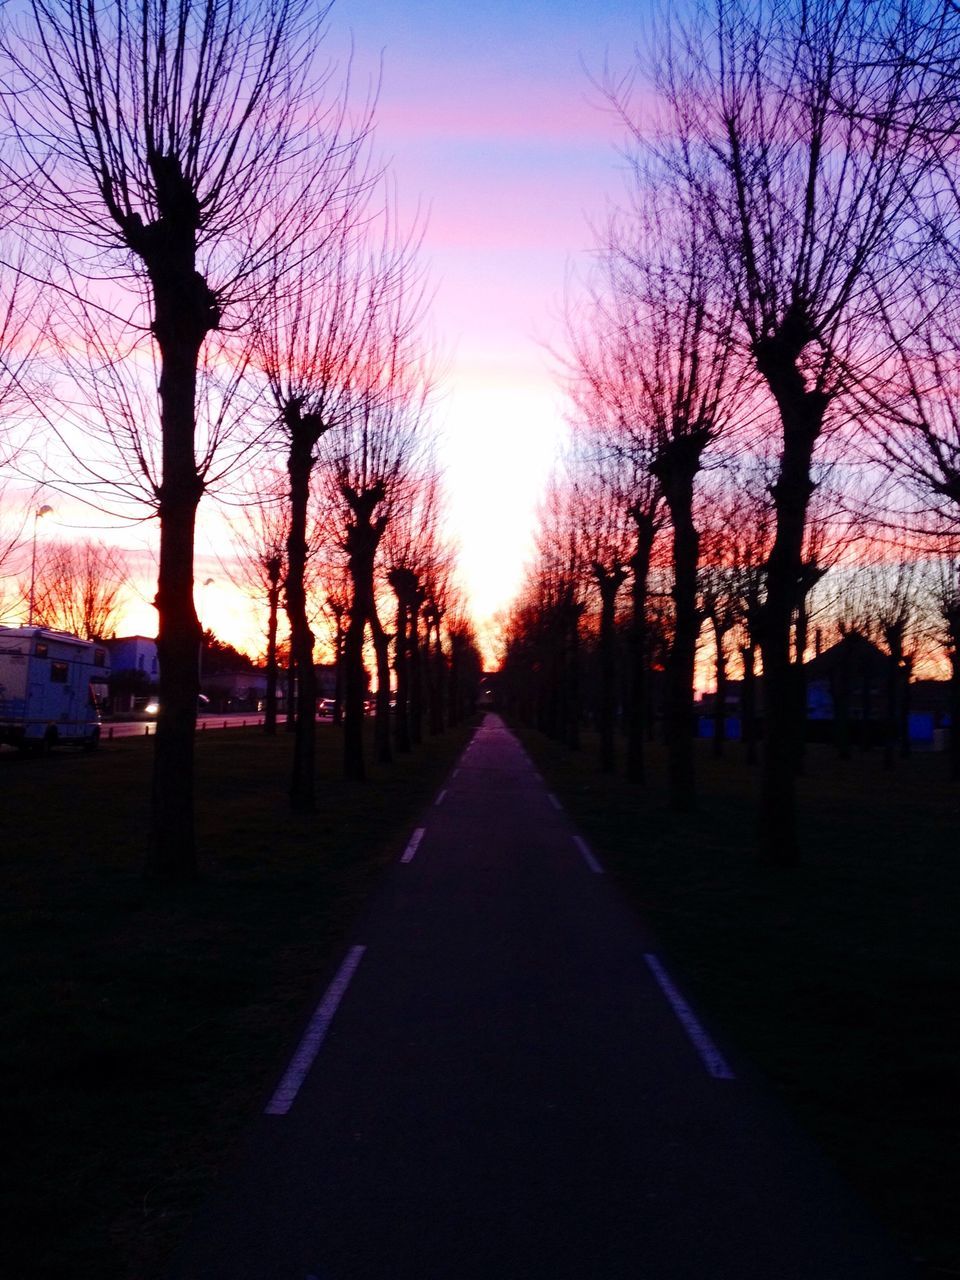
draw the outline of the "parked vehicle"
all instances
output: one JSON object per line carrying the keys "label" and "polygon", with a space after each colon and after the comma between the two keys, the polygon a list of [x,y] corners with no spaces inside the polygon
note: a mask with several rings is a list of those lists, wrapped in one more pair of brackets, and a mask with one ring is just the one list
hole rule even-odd
{"label": "parked vehicle", "polygon": [[24,749],[47,751],[59,743],[72,743],[92,750],[99,741],[101,729],[100,709],[108,697],[109,653],[101,642],[87,641],[68,633],[39,627],[0,628],[0,741]]}

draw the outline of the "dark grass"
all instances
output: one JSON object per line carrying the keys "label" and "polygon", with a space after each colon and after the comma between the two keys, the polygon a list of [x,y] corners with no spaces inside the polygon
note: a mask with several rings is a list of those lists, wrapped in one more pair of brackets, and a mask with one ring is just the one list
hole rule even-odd
{"label": "dark grass", "polygon": [[292,817],[285,800],[291,742],[282,734],[271,741],[256,729],[216,731],[198,737],[198,824],[204,872],[199,883],[179,890],[150,884],[141,878],[152,743],[139,738],[113,741],[91,756],[60,752],[45,760],[0,755],[0,860],[4,881],[0,925],[0,972],[4,995],[0,1025],[0,1131],[5,1152],[3,1202],[8,1223],[0,1250],[0,1272],[6,1279],[147,1280],[155,1277],[241,1131],[275,1079],[317,988],[338,961],[348,931],[470,734],[464,725],[359,785],[338,781],[340,740],[333,726],[318,728],[318,813]]}
{"label": "dark grass", "polygon": [[662,751],[652,748],[649,783],[642,789],[600,774],[592,742],[575,754],[520,726],[523,739],[613,875],[647,919],[690,996],[724,1043],[756,1065],[847,1179],[932,1277],[960,1275],[960,1237],[956,1209],[960,1099],[958,909],[960,882],[960,788],[948,782],[945,757],[920,753],[886,774],[877,753],[861,754],[844,763],[828,747],[812,747],[801,783],[803,863],[789,872],[760,867],[754,849],[756,773],[744,765],[739,744],[729,744],[719,763],[699,744],[700,799],[696,813],[681,818],[667,811]]}

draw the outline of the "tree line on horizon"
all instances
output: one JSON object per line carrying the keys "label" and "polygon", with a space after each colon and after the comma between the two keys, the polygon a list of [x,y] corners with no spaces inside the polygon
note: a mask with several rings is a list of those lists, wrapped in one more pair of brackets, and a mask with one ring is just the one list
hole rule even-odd
{"label": "tree line on horizon", "polygon": [[721,698],[728,646],[735,640],[742,670],[748,740],[763,679],[758,844],[764,862],[785,867],[797,862],[796,786],[804,735],[803,663],[812,643],[811,615],[828,616],[838,634],[869,633],[889,654],[898,699],[918,653],[910,632],[939,605],[938,631],[953,671],[953,725],[960,721],[960,169],[957,104],[960,99],[960,10],[924,0],[780,0],[758,7],[745,0],[698,0],[655,20],[631,73],[598,84],[625,134],[627,197],[602,220],[590,266],[569,290],[563,372],[570,403],[570,452],[543,506],[528,580],[504,628],[505,687],[527,690],[527,711],[574,744],[582,709],[582,653],[588,637],[596,656],[596,715],[603,768],[613,769],[620,658],[630,666],[624,710],[628,777],[642,782],[651,667],[663,668],[663,721],[671,805],[683,812],[697,800],[693,742],[695,665],[701,630],[710,627]]}
{"label": "tree line on horizon", "polygon": [[[269,619],[266,652],[274,701],[280,604],[288,622],[295,709],[290,801],[296,811],[315,808],[315,628],[328,618],[344,683],[343,748],[346,777],[364,777],[365,645],[371,644],[377,673],[376,755],[382,762],[416,744],[422,721],[421,681],[450,680],[449,696],[430,703],[433,729],[460,708],[481,667],[474,633],[454,583],[452,550],[442,535],[442,501],[429,404],[436,373],[424,325],[429,298],[418,254],[423,222],[402,223],[389,173],[375,154],[376,84],[357,94],[350,67],[329,56],[330,8],[301,0],[183,0],[172,6],[157,0],[29,0],[3,9],[0,54],[0,466],[70,493],[118,519],[158,521],[159,714],[154,748],[149,875],[188,880],[198,871],[194,827],[194,740],[202,633],[194,598],[194,538],[198,505],[209,494],[229,510],[247,580],[262,593]],[[49,566],[48,605],[71,571],[68,549]],[[102,597],[80,619],[86,623],[109,604]],[[90,564],[73,567],[73,579],[90,575]]]}

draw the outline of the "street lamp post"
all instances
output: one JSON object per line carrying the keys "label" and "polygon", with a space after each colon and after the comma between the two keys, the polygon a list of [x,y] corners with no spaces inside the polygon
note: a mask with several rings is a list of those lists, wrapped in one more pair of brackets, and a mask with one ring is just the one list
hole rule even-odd
{"label": "street lamp post", "polygon": [[29,595],[28,626],[33,626],[35,606],[35,586],[38,522],[42,518],[53,513],[53,508],[45,504],[37,508],[34,513],[33,522],[31,564],[31,574]]}

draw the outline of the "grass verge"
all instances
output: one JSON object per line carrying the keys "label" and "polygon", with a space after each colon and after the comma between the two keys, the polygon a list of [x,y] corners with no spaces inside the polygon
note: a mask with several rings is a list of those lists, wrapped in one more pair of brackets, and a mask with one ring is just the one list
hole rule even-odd
{"label": "grass verge", "polygon": [[960,883],[960,791],[947,782],[944,757],[918,754],[884,774],[876,752],[841,762],[829,747],[811,747],[801,789],[804,863],[790,872],[762,868],[754,855],[756,778],[733,743],[717,762],[704,742],[698,760],[700,795],[697,813],[679,817],[667,809],[663,751],[652,747],[648,782],[642,789],[599,772],[594,742],[574,753],[519,725],[524,743],[622,888],[649,921],[689,994],[724,1040],[752,1059],[845,1177],[933,1277],[960,1276],[960,1241],[955,1198],[958,1183],[957,1083],[960,1079],[956,1016],[960,1000],[957,913]]}
{"label": "grass verge", "polygon": [[0,967],[5,997],[0,1022],[0,1125],[6,1152],[3,1201],[7,1214],[0,1271],[7,1279],[146,1280],[155,1277],[270,1081],[317,984],[335,963],[352,923],[467,739],[471,727],[462,726],[358,785],[338,782],[340,738],[333,726],[318,726],[318,813],[293,817],[285,801],[291,741],[283,734],[271,740],[255,729],[219,731],[198,736],[197,800],[203,879],[181,890],[151,886],[142,877],[152,743],[140,738],[116,740],[90,756],[60,752],[45,760],[0,755],[0,860],[4,882],[0,919]]}

